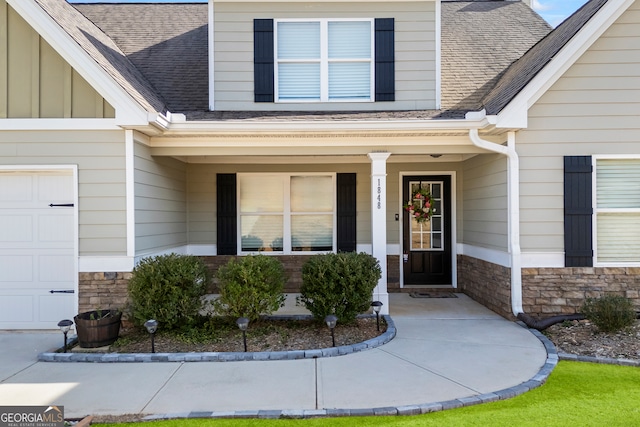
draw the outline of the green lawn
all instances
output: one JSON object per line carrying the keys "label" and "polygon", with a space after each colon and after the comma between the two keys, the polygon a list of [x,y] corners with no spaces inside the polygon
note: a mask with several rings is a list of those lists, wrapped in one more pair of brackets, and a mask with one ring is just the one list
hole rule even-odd
{"label": "green lawn", "polygon": [[207,426],[224,427],[241,426],[274,427],[302,426],[306,427],[325,426],[396,426],[400,427],[427,426],[477,426],[486,427],[509,426],[561,427],[574,426],[587,427],[640,426],[640,368],[561,361],[545,385],[513,399],[417,416],[327,418],[304,420],[255,420],[251,419],[231,420],[214,419],[174,420],[133,424],[119,424],[127,427],[142,425],[146,427],[196,427]]}

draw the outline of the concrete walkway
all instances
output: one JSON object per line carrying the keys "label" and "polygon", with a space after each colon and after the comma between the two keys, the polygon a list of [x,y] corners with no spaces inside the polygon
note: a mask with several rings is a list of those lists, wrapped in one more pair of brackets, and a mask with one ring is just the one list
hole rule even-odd
{"label": "concrete walkway", "polygon": [[391,314],[397,329],[397,336],[390,343],[374,349],[337,357],[281,361],[208,362],[188,363],[49,363],[36,361],[37,354],[62,345],[62,333],[0,332],[0,401],[2,405],[64,405],[66,418],[96,415],[149,414],[153,417],[235,416],[262,417],[331,415],[414,414],[511,397],[540,385],[555,366],[556,357],[549,357],[543,343],[528,330],[499,316],[463,295],[457,298],[415,299],[405,294],[392,294],[390,302]]}

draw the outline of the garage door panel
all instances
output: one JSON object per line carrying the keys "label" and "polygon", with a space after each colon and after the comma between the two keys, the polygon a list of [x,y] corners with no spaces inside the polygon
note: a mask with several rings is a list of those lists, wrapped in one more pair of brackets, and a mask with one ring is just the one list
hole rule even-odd
{"label": "garage door panel", "polygon": [[63,294],[49,294],[45,295],[40,295],[37,302],[39,306],[39,317],[38,321],[42,323],[51,323],[51,328],[56,328],[59,321],[66,318],[72,319],[69,313],[74,313],[74,303],[73,299]]}
{"label": "garage door panel", "polygon": [[4,174],[0,174],[0,187],[3,191],[0,191],[0,202],[30,202],[33,198],[33,185],[32,176],[28,175]]}
{"label": "garage door panel", "polygon": [[[74,202],[74,180],[72,171],[55,170],[47,171],[24,170],[20,171],[0,171],[0,329],[56,329],[58,321],[64,318],[72,318],[76,311],[77,295],[73,293],[77,289],[76,252],[76,222],[75,209],[71,206],[49,206],[53,204],[66,205]],[[64,292],[51,294],[51,290]]]}
{"label": "garage door panel", "polygon": [[40,282],[45,282],[49,284],[53,283],[58,284],[68,284],[68,289],[73,289],[74,277],[73,271],[68,268],[68,265],[73,265],[73,256],[67,255],[56,255],[52,256],[48,255],[43,255],[38,258],[39,262],[38,269]]}
{"label": "garage door panel", "polygon": [[38,190],[38,199],[45,203],[67,203],[73,200],[72,175],[40,175],[37,180]]}
{"label": "garage door panel", "polygon": [[34,266],[33,255],[0,255],[0,287],[5,288],[13,288],[17,286],[11,284],[21,282],[25,283],[32,282],[34,278],[33,272]]}
{"label": "garage door panel", "polygon": [[34,315],[35,297],[32,295],[17,294],[3,295],[0,299],[0,322],[14,324],[18,322],[27,323],[33,323],[36,319]]}
{"label": "garage door panel", "polygon": [[0,215],[0,247],[8,247],[10,242],[33,242],[33,222],[31,216],[21,215]]}
{"label": "garage door panel", "polygon": [[40,215],[38,219],[39,224],[38,235],[38,242],[58,242],[62,243],[61,247],[72,247],[72,241],[70,241],[69,236],[73,236],[73,217],[70,215]]}

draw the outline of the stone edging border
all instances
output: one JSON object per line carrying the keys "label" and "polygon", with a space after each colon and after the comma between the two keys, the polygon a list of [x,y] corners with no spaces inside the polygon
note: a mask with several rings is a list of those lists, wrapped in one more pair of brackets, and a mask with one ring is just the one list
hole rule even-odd
{"label": "stone edging border", "polygon": [[558,353],[560,360],[586,362],[604,364],[618,365],[625,366],[640,367],[640,360],[622,359],[606,358],[589,356],[585,356],[577,355],[566,353]]}
{"label": "stone edging border", "polygon": [[[211,352],[189,353],[79,353],[45,352],[38,354],[37,360],[43,362],[68,362],[109,363],[139,363],[162,362],[218,362],[243,361],[290,360],[340,356],[375,348],[385,344],[392,340],[396,334],[395,324],[389,315],[381,315],[387,325],[387,330],[379,336],[363,342],[350,345],[309,350],[249,352]],[[302,320],[312,317],[305,315],[296,315],[292,316],[273,316],[283,320]],[[374,315],[366,315],[362,317],[371,317]]]}
{"label": "stone edging border", "polygon": [[270,419],[299,419],[356,416],[384,416],[417,415],[508,399],[527,392],[544,384],[558,362],[558,353],[552,342],[545,336],[537,330],[529,329],[543,344],[547,353],[546,362],[534,377],[527,381],[515,386],[494,392],[446,401],[394,407],[386,407],[355,409],[286,410],[266,410],[215,412],[201,412],[177,413],[150,415],[143,418],[144,421],[189,418],[247,418]]}

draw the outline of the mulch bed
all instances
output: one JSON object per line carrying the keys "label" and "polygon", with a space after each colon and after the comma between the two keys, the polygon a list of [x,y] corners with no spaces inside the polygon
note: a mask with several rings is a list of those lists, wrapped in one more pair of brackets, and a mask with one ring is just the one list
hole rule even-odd
{"label": "mulch bed", "polygon": [[[331,333],[325,324],[310,320],[287,320],[269,319],[251,323],[247,331],[247,346],[249,352],[300,350],[332,347]],[[172,332],[159,331],[155,337],[155,352],[238,352],[244,350],[242,334],[234,322],[215,319],[204,323],[197,327],[186,328],[182,331]],[[376,318],[360,318],[352,324],[338,324],[334,330],[336,346],[356,344],[377,337],[387,329],[381,318],[380,331],[377,331]],[[121,329],[120,337],[116,343],[110,347],[108,351],[122,353],[146,353],[151,351],[150,337],[146,331],[133,328]]]}

